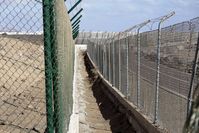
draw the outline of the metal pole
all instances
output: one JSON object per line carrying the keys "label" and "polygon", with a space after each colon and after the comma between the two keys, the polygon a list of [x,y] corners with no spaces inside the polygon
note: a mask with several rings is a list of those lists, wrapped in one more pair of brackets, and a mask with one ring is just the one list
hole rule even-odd
{"label": "metal pole", "polygon": [[72,33],[75,33],[78,29],[79,31],[79,25],[77,26],[73,29],[71,30],[73,30]]}
{"label": "metal pole", "polygon": [[97,31],[95,40],[96,42],[96,50],[95,48],[96,52],[95,55],[96,53],[96,64],[98,67],[98,38],[97,40],[98,36],[98,32]]}
{"label": "metal pole", "polygon": [[107,63],[108,60],[107,55],[108,55],[107,51],[107,47],[108,43],[107,42],[109,35],[108,31],[106,37],[106,39],[104,41],[104,55],[105,59],[104,66],[104,71],[105,73],[104,74],[106,79],[108,80],[108,71],[107,66],[108,68],[108,61]]}
{"label": "metal pole", "polygon": [[139,109],[140,103],[140,63],[141,65],[140,60],[140,55],[141,57],[140,52],[140,36],[139,32],[140,28],[138,28],[137,33],[137,106]]}
{"label": "metal pole", "polygon": [[97,32],[95,33],[94,42],[94,50],[93,48],[94,54],[94,61],[96,66],[97,62],[97,57],[96,59],[97,55],[96,57],[97,53],[97,47],[96,49],[97,43],[96,45]]}
{"label": "metal pole", "polygon": [[118,39],[119,43],[119,89],[121,92],[121,52],[120,45],[121,45],[120,42],[121,44],[120,37],[120,32],[118,37],[119,41]]}
{"label": "metal pole", "polygon": [[[102,40],[102,57],[103,55],[102,62],[103,62],[102,67],[103,76],[105,77],[104,73],[105,75],[104,65],[106,64],[104,63],[105,57],[104,58],[105,54],[104,50],[105,52],[104,48],[105,50],[104,46],[105,48],[104,44],[104,40]],[[105,34],[104,36],[106,37]],[[105,39],[104,37],[103,39]],[[106,32],[105,33],[106,35]]]}
{"label": "metal pole", "polygon": [[83,11],[83,8],[82,8],[69,20],[72,21]]}
{"label": "metal pole", "polygon": [[80,0],[76,2],[74,6],[70,7],[72,8],[68,11],[68,15],[69,14],[72,12],[75,7],[77,7],[77,5],[79,5],[82,0]]}
{"label": "metal pole", "polygon": [[77,32],[73,34],[73,39],[76,39],[79,33],[79,31],[75,31]]}
{"label": "metal pole", "polygon": [[79,28],[77,29],[72,33],[73,37],[76,37],[77,36],[79,32]]}
{"label": "metal pole", "polygon": [[157,47],[157,51],[156,66],[156,83],[155,98],[155,105],[154,120],[154,124],[157,123],[158,117],[159,101],[159,89],[160,73],[160,57],[161,59],[160,55],[161,39],[161,24],[166,20],[173,16],[176,13],[174,12],[171,13],[163,17],[158,24],[158,34]]}
{"label": "metal pole", "polygon": [[77,29],[73,31],[72,35],[76,35],[74,34],[79,33],[79,28],[77,28]]}
{"label": "metal pole", "polygon": [[72,25],[74,25],[81,19],[82,15],[80,15],[73,23]]}
{"label": "metal pole", "polygon": [[105,72],[105,64],[106,66],[105,61],[105,44],[101,44],[103,45],[103,75],[106,79]]}
{"label": "metal pole", "polygon": [[109,42],[109,48],[108,46],[109,50],[109,77],[108,75],[109,79],[109,81],[112,85],[111,76],[111,49],[110,51],[111,47],[111,42]]}
{"label": "metal pole", "polygon": [[151,21],[149,20],[147,20],[147,21],[140,24],[137,30],[137,107],[139,107],[140,103],[141,90],[140,85],[140,80],[141,74],[140,76],[141,72],[140,74],[141,59],[141,55],[139,54],[141,54],[140,39],[140,29],[146,25]]}
{"label": "metal pole", "polygon": [[73,29],[78,25],[80,25],[78,24],[82,21],[79,20],[76,24],[72,25],[72,29]]}
{"label": "metal pole", "polygon": [[[115,84],[115,64],[116,66],[115,61],[115,43],[114,36],[112,40],[113,44],[113,47],[112,51],[113,63],[112,61],[113,65],[113,86],[117,86]],[[114,35],[115,37],[115,32]]]}
{"label": "metal pole", "polygon": [[97,66],[99,69],[99,48],[98,39],[99,33],[97,31],[97,38],[96,36],[97,44],[97,56],[96,54],[97,58]]}
{"label": "metal pole", "polygon": [[102,36],[100,40],[100,68],[102,75],[103,73],[103,45],[102,40],[103,42],[104,33],[102,33]]}
{"label": "metal pole", "polygon": [[156,84],[155,99],[155,110],[154,119],[154,123],[157,123],[158,111],[159,106],[158,108],[159,102],[158,104],[159,100],[159,84],[160,70],[160,47],[161,43],[160,39],[161,35],[161,26],[162,20],[160,23],[159,21],[158,28],[158,34],[157,53],[156,66],[157,64],[156,68],[157,72],[156,70]]}
{"label": "metal pole", "polygon": [[53,25],[55,24],[51,23],[53,19],[52,20],[50,16],[54,14],[51,14],[51,9],[53,5],[53,0],[43,0],[43,20],[44,40],[44,46],[45,64],[45,79],[46,103],[46,109],[47,117],[46,115],[47,123],[46,132],[50,133],[54,133],[54,121],[53,116],[54,118],[53,105],[53,78],[52,73],[53,69],[52,66],[52,58],[51,37],[51,25],[55,26]]}
{"label": "metal pole", "polygon": [[198,58],[199,44],[199,34],[198,32],[198,37],[196,49],[195,54],[194,62],[192,70],[193,70],[192,73],[191,79],[189,92],[188,97],[188,102],[187,106],[188,104],[187,109],[187,119],[189,115],[190,114],[193,102],[192,99],[193,101],[193,92],[194,88],[193,87],[194,77],[196,73],[198,65],[197,63],[199,56]]}
{"label": "metal pole", "polygon": [[129,35],[127,31],[127,38],[126,36],[127,43],[126,41],[127,45],[127,69],[126,67],[127,71],[127,88],[126,93],[127,93],[126,97],[128,100],[129,94]]}

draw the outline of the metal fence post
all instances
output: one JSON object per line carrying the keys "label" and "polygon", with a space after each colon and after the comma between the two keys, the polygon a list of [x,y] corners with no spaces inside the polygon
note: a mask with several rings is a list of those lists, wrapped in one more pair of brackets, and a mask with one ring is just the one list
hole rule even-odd
{"label": "metal fence post", "polygon": [[114,32],[114,36],[112,40],[113,46],[112,53],[113,61],[112,59],[113,67],[113,86],[117,86],[115,84],[115,64],[116,66],[115,61],[115,44],[114,40],[115,34]]}
{"label": "metal fence post", "polygon": [[158,24],[158,34],[157,47],[157,51],[156,66],[156,71],[157,69],[156,74],[156,83],[155,98],[155,106],[154,123],[157,123],[158,117],[159,100],[159,89],[160,73],[160,57],[161,59],[160,55],[161,39],[161,24],[166,20],[171,17],[176,13],[174,12],[171,13],[163,17]]}
{"label": "metal fence post", "polygon": [[139,28],[137,31],[137,106],[139,109],[140,101],[140,55],[141,57],[140,52],[140,39]]}
{"label": "metal fence post", "polygon": [[99,36],[97,31],[96,43],[97,41],[96,46],[96,64],[98,68],[99,66],[99,56],[97,55],[99,55],[98,42],[98,36]]}
{"label": "metal fence post", "polygon": [[97,41],[98,49],[97,47],[98,51],[98,69],[100,69],[100,46],[99,37],[100,35],[98,31],[98,36]]}
{"label": "metal fence post", "polygon": [[194,63],[192,68],[192,72],[190,85],[188,97],[187,112],[187,119],[191,111],[193,100],[192,102],[193,98],[193,94],[194,88],[193,89],[194,77],[195,73],[196,74],[198,66],[198,63],[197,63],[199,56],[198,58],[199,44],[199,32],[198,34],[198,38],[196,48],[195,55],[193,63]]}
{"label": "metal fence post", "polygon": [[95,63],[97,66],[97,46],[96,39],[98,35],[96,31],[96,35],[94,39],[94,46],[95,46],[93,50],[94,50],[94,57]]}
{"label": "metal fence post", "polygon": [[109,65],[109,61],[108,63],[109,57],[109,39],[110,33],[108,33],[108,35],[105,41],[105,43],[106,47],[105,45],[106,51],[105,49],[106,53],[106,68],[105,66],[106,72],[106,78],[109,82],[109,69],[108,71]]}
{"label": "metal fence post", "polygon": [[129,34],[127,31],[126,35],[127,34],[126,38],[126,42],[127,48],[126,46],[127,50],[126,49],[127,53],[127,69],[126,67],[127,71],[127,76],[126,74],[127,78],[127,89],[126,87],[127,91],[126,89],[127,94],[126,98],[128,99],[129,95]]}
{"label": "metal fence post", "polygon": [[121,46],[120,42],[121,44],[120,37],[120,32],[119,35],[118,39],[119,43],[119,54],[118,52],[119,56],[119,89],[121,92],[121,51],[120,44]]}
{"label": "metal fence post", "polygon": [[141,42],[140,37],[140,29],[146,25],[150,22],[150,20],[146,20],[148,21],[141,23],[143,24],[140,24],[137,30],[137,107],[139,107],[140,103],[141,90],[140,85],[140,75],[141,77],[140,73],[141,75],[140,71],[141,67],[140,69],[141,65],[141,51],[140,40]]}
{"label": "metal fence post", "polygon": [[160,70],[160,51],[161,39],[160,41],[161,35],[161,26],[162,20],[160,23],[159,21],[158,28],[158,34],[157,47],[157,51],[156,66],[156,83],[155,98],[155,110],[154,119],[154,123],[157,123],[158,112],[158,108],[159,102],[158,104],[159,100],[159,84]]}
{"label": "metal fence post", "polygon": [[109,79],[109,81],[112,85],[111,76],[111,49],[110,51],[111,47],[111,42],[109,38],[109,44],[108,42],[109,46],[108,48],[109,48],[108,52],[109,50],[109,75],[108,73],[109,77],[108,75]]}
{"label": "metal fence post", "polygon": [[104,42],[105,46],[105,77],[108,81],[109,79],[109,75],[108,75],[109,73],[108,70],[109,72],[108,67],[109,65],[108,60],[108,56],[107,58],[108,54],[108,47],[109,43],[108,45],[109,41],[108,43],[110,33],[107,33],[106,39],[105,40],[105,44]]}
{"label": "metal fence post", "polygon": [[102,33],[101,32],[102,36],[100,40],[100,46],[99,44],[100,48],[99,46],[100,54],[99,52],[100,56],[99,55],[100,59],[100,70],[103,75],[103,53],[102,49],[103,51],[102,47],[103,49],[102,45],[103,47],[102,42],[104,34]]}
{"label": "metal fence post", "polygon": [[101,52],[102,56],[101,54],[102,58],[102,62],[101,66],[102,70],[102,74],[104,77],[104,41],[105,37],[104,37],[106,33],[107,32],[103,33],[103,36],[101,40]]}
{"label": "metal fence post", "polygon": [[104,53],[105,49],[104,47],[106,46],[103,44],[102,43],[103,49],[102,51],[103,55],[102,53],[103,57],[103,62],[102,60],[103,63],[102,68],[103,66],[103,71],[102,69],[104,78],[105,76],[105,51]]}
{"label": "metal fence post", "polygon": [[51,133],[55,132],[54,131],[54,123],[53,119],[54,115],[53,110],[53,79],[52,70],[53,72],[52,63],[52,58],[51,51],[52,53],[51,42],[51,24],[52,26],[51,19],[51,11],[53,0],[43,0],[43,13],[44,31],[44,45],[45,63],[45,76],[46,96],[46,103],[47,121],[47,125],[46,132]]}

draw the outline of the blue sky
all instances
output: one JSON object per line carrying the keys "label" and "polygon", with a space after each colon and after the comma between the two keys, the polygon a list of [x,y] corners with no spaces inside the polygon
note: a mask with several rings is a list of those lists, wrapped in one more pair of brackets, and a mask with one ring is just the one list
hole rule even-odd
{"label": "blue sky", "polygon": [[[90,31],[122,31],[127,28],[140,23],[148,19],[155,18],[166,14],[172,11],[176,11],[176,15],[164,23],[164,27],[165,26],[188,20],[199,16],[197,12],[199,9],[199,0],[82,0],[81,6],[84,8],[82,21],[81,24],[81,30]],[[42,31],[42,5],[34,0],[0,0],[0,31],[9,32],[23,32],[21,31],[29,32]],[[68,10],[78,0],[67,0]],[[69,15],[73,16],[80,8],[79,6]]]}
{"label": "blue sky", "polygon": [[175,16],[171,18],[163,24],[165,26],[188,20],[199,16],[199,0],[83,0],[82,6],[84,9],[83,16],[81,24],[81,30],[92,31],[121,31],[136,24],[140,23],[148,19],[155,18],[166,14],[172,11],[176,12]]}
{"label": "blue sky", "polygon": [[43,23],[42,12],[42,4],[37,2],[34,0],[0,0],[0,32],[28,32],[30,33],[39,32],[43,30],[42,23]]}

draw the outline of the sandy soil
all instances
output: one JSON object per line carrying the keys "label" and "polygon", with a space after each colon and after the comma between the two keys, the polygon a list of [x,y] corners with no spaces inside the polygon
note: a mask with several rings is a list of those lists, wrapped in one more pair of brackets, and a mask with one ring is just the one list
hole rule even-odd
{"label": "sandy soil", "polygon": [[46,127],[46,122],[45,99],[45,94],[44,71],[44,63],[43,46],[26,40],[1,36],[0,37],[0,133],[43,133]]}

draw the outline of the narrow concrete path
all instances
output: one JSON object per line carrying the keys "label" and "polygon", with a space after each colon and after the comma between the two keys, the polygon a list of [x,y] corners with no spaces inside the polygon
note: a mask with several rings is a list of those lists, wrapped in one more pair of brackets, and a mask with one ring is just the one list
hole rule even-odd
{"label": "narrow concrete path", "polygon": [[111,133],[110,125],[109,124],[109,120],[105,120],[102,115],[100,111],[99,107],[94,96],[93,97],[92,84],[89,80],[88,76],[84,62],[83,53],[86,50],[82,50],[82,47],[80,46],[76,46],[76,64],[76,77],[75,81],[76,87],[76,92],[78,92],[78,96],[76,95],[78,102],[79,122],[79,133]]}

